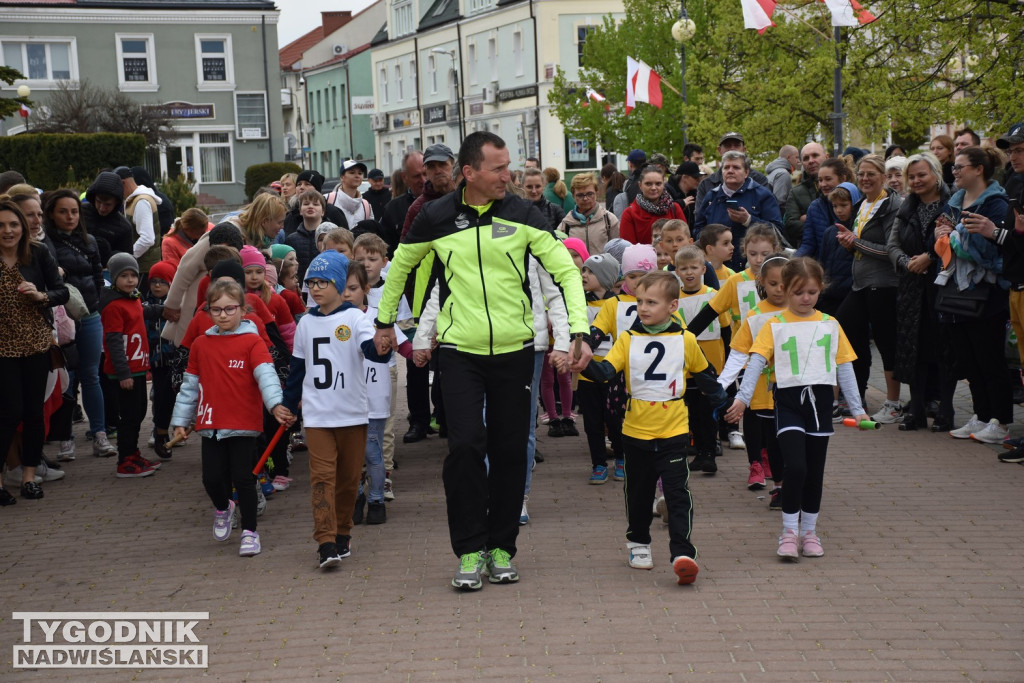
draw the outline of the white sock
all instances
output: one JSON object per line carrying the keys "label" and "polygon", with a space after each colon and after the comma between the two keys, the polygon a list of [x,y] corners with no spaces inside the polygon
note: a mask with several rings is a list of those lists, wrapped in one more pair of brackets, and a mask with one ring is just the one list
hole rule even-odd
{"label": "white sock", "polygon": [[816,523],[819,513],[809,513],[805,511],[801,513],[800,524],[800,536],[805,535],[808,533],[814,534],[816,526]]}
{"label": "white sock", "polygon": [[782,514],[783,522],[783,533],[789,531],[796,533],[799,527],[800,512],[791,514],[785,513]]}

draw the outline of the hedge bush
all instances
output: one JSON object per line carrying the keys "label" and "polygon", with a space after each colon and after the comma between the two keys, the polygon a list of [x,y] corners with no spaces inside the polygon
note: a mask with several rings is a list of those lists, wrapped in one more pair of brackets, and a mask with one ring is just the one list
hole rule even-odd
{"label": "hedge bush", "polygon": [[72,134],[62,133],[32,133],[0,138],[0,168],[20,171],[32,185],[46,189],[54,189],[66,186],[87,186],[101,169],[121,166],[143,165],[146,146],[145,138],[138,134],[106,133]]}
{"label": "hedge bush", "polygon": [[258,189],[280,179],[283,175],[291,173],[299,174],[302,169],[299,165],[289,162],[272,162],[252,165],[248,167],[245,173],[245,193],[250,202],[254,194]]}

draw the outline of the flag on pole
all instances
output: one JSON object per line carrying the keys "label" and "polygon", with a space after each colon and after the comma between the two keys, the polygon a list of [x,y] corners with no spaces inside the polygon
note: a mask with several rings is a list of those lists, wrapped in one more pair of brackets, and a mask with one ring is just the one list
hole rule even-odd
{"label": "flag on pole", "polygon": [[627,56],[627,86],[625,111],[627,115],[635,106],[636,102],[645,102],[658,108],[662,108],[661,77],[651,67],[642,61],[635,60]]}
{"label": "flag on pole", "polygon": [[31,113],[31,109],[25,104],[20,105],[19,115],[23,118],[28,118]]}
{"label": "flag on pole", "polygon": [[757,29],[759,33],[763,33],[768,27],[776,25],[771,18],[777,3],[773,0],[741,0],[744,23],[744,27],[748,29]]}
{"label": "flag on pole", "polygon": [[592,88],[588,88],[586,91],[587,100],[583,104],[584,108],[590,105],[590,100],[597,102],[604,103],[604,107],[606,111],[610,110],[610,105],[606,102],[606,98],[601,94]]}
{"label": "flag on pole", "polygon": [[831,13],[831,23],[833,27],[848,26],[856,26],[870,23],[877,18],[862,6],[857,0],[820,0],[826,4]]}

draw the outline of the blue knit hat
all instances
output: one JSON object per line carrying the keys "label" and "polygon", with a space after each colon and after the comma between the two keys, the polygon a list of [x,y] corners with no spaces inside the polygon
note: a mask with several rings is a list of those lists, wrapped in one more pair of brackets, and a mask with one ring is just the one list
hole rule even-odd
{"label": "blue knit hat", "polygon": [[319,279],[331,281],[339,291],[345,290],[349,260],[344,254],[329,249],[315,257],[308,267],[305,274],[305,281],[312,279]]}

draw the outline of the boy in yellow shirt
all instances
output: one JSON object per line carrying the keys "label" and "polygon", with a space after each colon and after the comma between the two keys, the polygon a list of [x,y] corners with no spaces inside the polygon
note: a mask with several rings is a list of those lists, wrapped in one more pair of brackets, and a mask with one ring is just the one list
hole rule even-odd
{"label": "boy in yellow shirt", "polygon": [[682,398],[686,388],[686,376],[692,377],[714,406],[722,406],[727,399],[693,334],[684,330],[677,317],[679,284],[674,274],[656,270],[642,277],[636,287],[637,319],[630,329],[620,335],[604,360],[590,363],[583,374],[593,381],[607,382],[621,372],[625,374],[628,399],[623,428],[628,526],[626,534],[629,566],[639,569],[652,569],[650,524],[657,479],[662,480],[669,519],[670,549],[678,584],[689,584],[696,580],[698,567],[694,559],[696,550],[690,541],[693,508],[688,483],[686,448],[690,442],[687,407]]}

